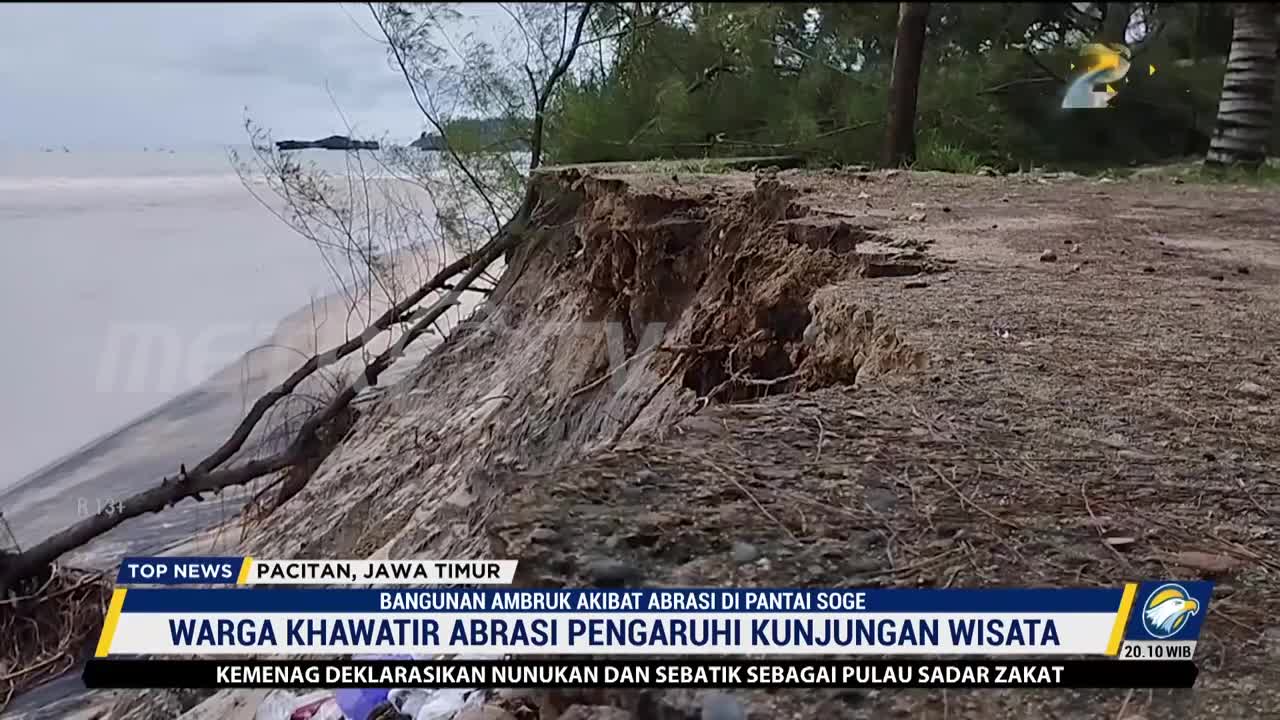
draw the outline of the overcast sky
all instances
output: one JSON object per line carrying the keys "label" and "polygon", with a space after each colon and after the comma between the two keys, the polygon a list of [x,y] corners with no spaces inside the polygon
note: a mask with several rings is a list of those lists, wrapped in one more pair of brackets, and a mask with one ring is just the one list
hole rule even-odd
{"label": "overcast sky", "polygon": [[[275,137],[314,138],[345,131],[334,100],[361,136],[411,138],[422,129],[420,116],[398,75],[388,66],[382,47],[364,33],[373,31],[369,11],[362,4],[4,4],[0,4],[0,145],[28,148],[58,146],[131,148],[145,146],[187,147],[244,142],[244,114],[270,129]],[[506,17],[497,9],[483,3],[461,7],[483,32]]]}

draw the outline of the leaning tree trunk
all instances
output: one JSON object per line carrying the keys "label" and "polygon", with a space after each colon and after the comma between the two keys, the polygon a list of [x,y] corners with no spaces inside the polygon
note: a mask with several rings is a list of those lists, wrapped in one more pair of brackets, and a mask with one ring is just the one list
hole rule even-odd
{"label": "leaning tree trunk", "polygon": [[1243,3],[1235,5],[1231,48],[1219,104],[1216,124],[1205,164],[1214,166],[1235,165],[1256,170],[1265,161],[1274,112],[1277,60],[1276,6],[1270,3]]}
{"label": "leaning tree trunk", "polygon": [[899,4],[899,18],[894,50],[884,155],[884,164],[888,166],[899,166],[913,163],[915,159],[915,126],[919,80],[920,76],[929,4],[904,2]]}

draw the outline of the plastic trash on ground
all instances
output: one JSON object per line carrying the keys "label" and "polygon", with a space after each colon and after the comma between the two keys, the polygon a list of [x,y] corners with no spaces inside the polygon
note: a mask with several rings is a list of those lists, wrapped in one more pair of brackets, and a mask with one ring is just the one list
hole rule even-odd
{"label": "plastic trash on ground", "polygon": [[[333,692],[333,699],[337,702],[319,704],[316,709],[318,713],[333,712],[333,716],[317,714],[305,717],[291,718],[290,713],[299,709],[298,698],[288,693],[279,693],[293,699],[286,714],[262,714],[271,698],[260,707],[256,720],[351,720],[369,720],[375,712],[385,710],[388,703],[400,714],[416,720],[449,720],[466,707],[483,705],[486,693],[477,689],[338,689]],[[364,657],[368,660],[403,660],[426,659],[403,655]],[[467,656],[473,660],[500,660],[503,656]],[[282,709],[290,700],[280,700]],[[319,695],[307,697],[312,700],[320,699]],[[269,712],[280,713],[272,708]]]}
{"label": "plastic trash on ground", "polygon": [[388,699],[388,689],[339,689],[335,691],[335,698],[341,711],[348,720],[367,720],[376,708]]}
{"label": "plastic trash on ground", "polygon": [[425,689],[396,689],[389,692],[389,698],[393,704],[402,714],[417,720],[448,720],[469,705],[482,705],[486,693],[478,690],[444,689],[435,690]]}
{"label": "plastic trash on ground", "polygon": [[255,712],[255,720],[343,720],[342,711],[334,701],[333,695],[327,691],[316,692],[301,696],[282,690],[277,690],[268,694]]}

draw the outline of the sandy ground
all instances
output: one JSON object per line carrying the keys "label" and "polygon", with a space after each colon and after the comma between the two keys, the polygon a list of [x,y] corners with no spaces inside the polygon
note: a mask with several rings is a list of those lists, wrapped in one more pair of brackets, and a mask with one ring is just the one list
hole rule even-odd
{"label": "sandy ground", "polygon": [[[1276,409],[1280,335],[1280,194],[1274,190],[1152,182],[1103,183],[1077,178],[968,178],[929,174],[783,174],[800,193],[799,204],[889,238],[922,242],[926,255],[950,262],[936,273],[842,281],[826,290],[927,356],[927,367],[883,366],[849,386],[764,394],[706,408],[655,437],[538,474],[514,474],[499,485],[525,489],[509,497],[494,529],[534,584],[573,586],[593,582],[592,567],[622,562],[641,583],[662,586],[1109,586],[1141,578],[1214,578],[1218,583],[1197,656],[1202,672],[1195,690],[1079,692],[744,692],[754,718],[1032,718],[1273,717],[1280,713],[1280,636],[1274,626],[1280,565],[1280,416]],[[682,179],[677,196],[750,189],[750,177]],[[678,710],[698,707],[692,693],[666,693],[663,701]],[[733,555],[745,543],[757,560],[741,563]]]}
{"label": "sandy ground", "polygon": [[[1276,518],[1280,443],[1276,364],[1280,337],[1280,193],[1255,188],[1036,176],[981,178],[909,173],[783,173],[771,187],[747,174],[600,177],[575,215],[552,219],[561,232],[532,249],[488,322],[451,337],[372,409],[299,494],[242,547],[262,556],[518,557],[522,583],[580,586],[607,560],[643,584],[770,586],[1115,586],[1127,579],[1212,577],[1219,582],[1197,655],[1203,673],[1195,690],[1092,692],[787,692],[742,694],[752,718],[1034,718],[1269,717],[1280,713],[1280,639],[1270,621],[1279,612],[1280,528]],[[613,383],[600,328],[574,336],[562,323],[609,314],[671,320],[659,351],[639,352]],[[659,693],[676,718],[698,704],[692,693]],[[745,542],[759,559],[741,563],[732,550]],[[250,693],[220,693],[220,701],[249,700]],[[216,717],[211,704],[188,717]]]}

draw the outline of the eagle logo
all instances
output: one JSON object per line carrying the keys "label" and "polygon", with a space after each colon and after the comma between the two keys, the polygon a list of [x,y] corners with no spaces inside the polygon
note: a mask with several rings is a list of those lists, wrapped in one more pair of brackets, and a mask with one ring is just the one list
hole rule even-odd
{"label": "eagle logo", "polygon": [[1169,583],[1159,586],[1149,595],[1144,605],[1143,622],[1146,631],[1152,636],[1159,639],[1167,639],[1178,633],[1185,624],[1188,618],[1198,613],[1199,605],[1181,585]]}
{"label": "eagle logo", "polygon": [[[1111,84],[1123,80],[1130,70],[1131,56],[1129,49],[1123,45],[1115,43],[1090,43],[1082,48],[1081,53],[1080,65],[1072,64],[1072,70],[1080,69],[1081,73],[1069,86],[1062,103],[1062,109],[1074,109],[1107,108],[1111,99],[1117,92]],[[1105,91],[1096,91],[1098,85],[1105,85]]]}

